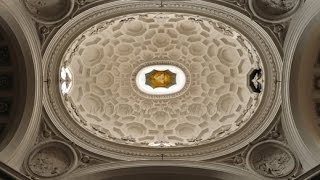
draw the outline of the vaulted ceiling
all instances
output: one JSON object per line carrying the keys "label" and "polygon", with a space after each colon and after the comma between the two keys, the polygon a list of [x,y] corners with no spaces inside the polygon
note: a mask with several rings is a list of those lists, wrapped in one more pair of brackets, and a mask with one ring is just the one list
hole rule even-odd
{"label": "vaulted ceiling", "polygon": [[154,1],[62,0],[19,0],[12,1],[0,0],[1,13],[0,60],[0,126],[2,144],[0,148],[0,160],[31,178],[50,179],[130,179],[134,178],[147,179],[153,176],[160,178],[235,179],[278,179],[293,178],[319,164],[319,158],[311,158],[319,151],[319,84],[317,40],[319,24],[317,20],[320,3],[316,1],[291,0],[279,1],[270,0]]}

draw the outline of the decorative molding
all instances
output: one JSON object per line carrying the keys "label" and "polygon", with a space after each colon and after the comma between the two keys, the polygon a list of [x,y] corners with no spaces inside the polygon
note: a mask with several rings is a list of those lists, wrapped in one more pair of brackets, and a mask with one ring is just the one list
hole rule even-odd
{"label": "decorative molding", "polygon": [[[73,120],[87,131],[98,137],[109,141],[136,146],[160,147],[177,146],[182,147],[210,143],[220,140],[242,129],[250,120],[260,106],[264,92],[265,78],[265,69],[259,53],[250,40],[235,29],[220,21],[197,15],[177,13],[151,13],[132,14],[102,21],[90,27],[78,36],[66,49],[60,64],[60,84],[49,83],[49,90],[54,91],[59,85],[63,103]],[[180,68],[186,74],[186,82],[181,91],[171,94],[148,94],[140,90],[136,82],[137,75],[141,69],[153,65],[172,65]],[[256,90],[252,90],[252,85]],[[57,101],[51,97],[53,101]]]}
{"label": "decorative molding", "polygon": [[49,118],[45,111],[43,111],[43,117],[41,122],[39,131],[38,136],[34,144],[35,145],[36,145],[43,142],[53,140],[61,141],[68,144],[74,148],[78,155],[78,167],[76,168],[80,168],[98,164],[103,163],[113,162],[118,160],[116,160],[111,158],[102,157],[92,153],[80,147],[66,138],[53,124]]}
{"label": "decorative molding", "polygon": [[256,139],[251,142],[247,143],[249,144],[243,148],[232,154],[226,155],[226,156],[216,160],[212,159],[208,161],[215,161],[225,163],[232,165],[241,167],[247,169],[247,166],[245,160],[247,154],[251,147],[256,144],[264,141],[271,140],[275,140],[287,144],[286,140],[282,127],[281,122],[281,118],[280,113],[281,115],[281,111],[280,109],[274,121],[262,135]]}
{"label": "decorative molding", "polygon": [[108,161],[104,160],[94,157],[91,155],[90,154],[92,153],[88,153],[80,152],[79,159],[80,161],[78,163],[77,170],[79,169],[83,169],[88,168],[92,166],[99,165],[99,164],[110,163],[114,161]]}
{"label": "decorative molding", "polygon": [[[295,13],[302,5],[305,1],[301,0],[288,0],[284,1],[284,4],[280,4],[280,0],[278,1],[265,0],[261,1],[249,0],[221,0],[207,1],[213,4],[216,3],[238,10],[252,19],[262,26],[270,35],[275,37],[275,41],[278,41],[278,46],[282,47],[288,26],[292,17]],[[62,26],[70,19],[90,8],[101,5],[101,4],[110,3],[106,0],[78,0],[58,1],[54,4],[50,3],[50,0],[46,0],[42,1],[38,0],[22,0],[27,10],[33,18],[37,27],[40,40],[44,50],[49,42]],[[163,1],[159,0],[152,2],[156,4],[159,10],[165,7],[167,4],[172,2],[172,0]],[[266,6],[273,10],[271,10],[266,13],[260,13],[265,11],[259,9]],[[57,9],[61,9],[54,16],[50,18],[50,14],[54,13]],[[202,0],[197,2],[201,4]],[[280,47],[279,50],[283,50]]]}
{"label": "decorative molding", "polygon": [[[134,92],[147,99],[168,99],[177,97],[181,96],[188,90],[190,86],[191,76],[190,68],[188,68],[183,64],[179,61],[181,60],[174,61],[172,60],[168,57],[158,58],[160,57],[152,57],[152,55],[148,55],[150,56],[150,61],[140,62],[140,64],[135,64],[137,65],[134,70],[133,68],[132,74],[130,79],[131,87],[133,88]],[[159,96],[155,95],[150,95],[143,92],[138,88],[136,82],[135,78],[141,69],[148,66],[152,66],[154,65],[166,65],[175,66],[182,70],[185,74],[186,78],[186,83],[183,88],[179,92],[171,94],[172,95],[163,95]],[[181,52],[177,52],[171,51],[172,54],[176,53],[180,56],[182,54],[179,54]]]}
{"label": "decorative molding", "polygon": [[30,15],[34,21],[36,28],[37,26],[38,34],[42,48],[42,52],[43,52],[51,39],[58,30],[70,19],[71,19],[78,14],[84,11],[93,6],[97,6],[104,3],[107,3],[106,0],[60,0],[51,2],[51,0],[21,0],[26,10]]}
{"label": "decorative molding", "polygon": [[1,178],[4,179],[10,179],[27,180],[31,180],[16,170],[4,163],[0,161],[0,168]]}
{"label": "decorative molding", "polygon": [[24,5],[26,9],[35,21],[36,21],[43,24],[56,24],[60,22],[70,16],[73,11],[74,7],[74,0],[57,0],[53,1],[47,0],[23,0]]}
{"label": "decorative molding", "polygon": [[262,142],[258,143],[251,147],[251,148],[248,152],[246,160],[248,167],[253,171],[263,176],[275,179],[281,179],[285,178],[285,179],[297,177],[300,169],[300,165],[298,159],[291,151],[288,146],[278,141],[272,140],[267,140]]}
{"label": "decorative molding", "polygon": [[[192,173],[192,169],[194,168],[200,171],[201,173],[208,172],[212,173],[211,177],[217,177],[218,179],[235,180],[233,179],[242,180],[257,180],[255,179],[264,180],[271,180],[268,178],[262,177],[253,172],[249,171],[236,167],[230,166],[225,164],[217,163],[206,162],[196,161],[174,160],[165,161],[157,160],[138,160],[136,161],[123,161],[119,162],[102,164],[94,166],[84,169],[80,169],[72,173],[65,177],[65,179],[72,180],[89,178],[94,177],[104,177],[102,178],[111,177],[111,179],[114,175],[119,176],[120,171],[122,175],[126,175],[126,173],[134,171],[134,174],[141,173],[141,171],[146,172],[143,168],[148,168],[148,172],[153,172],[152,169],[153,168],[159,171],[159,169],[168,168],[165,172],[189,174]],[[110,172],[116,172],[114,174]]]}
{"label": "decorative molding", "polygon": [[262,0],[258,1],[252,0],[248,0],[248,5],[254,16],[261,20],[265,22],[272,23],[272,24],[282,22],[289,21],[299,8],[301,7],[304,2],[303,0]]}
{"label": "decorative molding", "polygon": [[36,140],[33,144],[34,145],[32,149],[26,155],[22,172],[26,174],[29,178],[33,179],[52,178],[61,178],[75,170],[80,169],[87,168],[91,166],[100,164],[113,162],[115,160],[99,157],[85,150],[80,148],[76,145],[63,137],[52,125],[50,121],[47,116],[44,114],[41,122]]}
{"label": "decorative molding", "polygon": [[[19,117],[20,123],[16,125],[17,129],[13,134],[13,137],[3,150],[0,153],[0,160],[15,169],[19,169],[22,163],[22,160],[31,145],[29,142],[33,142],[37,133],[38,124],[40,120],[42,104],[42,69],[40,47],[37,35],[31,19],[30,19],[21,2],[17,1],[0,1],[0,11],[1,21],[6,23],[10,29],[14,30],[10,36],[10,38],[16,37],[21,53],[14,53],[19,56],[19,61],[26,65],[26,71],[25,75],[21,74],[26,80],[20,81],[24,83],[28,82],[26,88],[18,89],[27,93],[24,97],[26,100],[26,104],[23,110],[23,115]],[[17,118],[17,114],[13,114]]]}
{"label": "decorative molding", "polygon": [[280,115],[282,111],[280,111],[280,113],[276,119],[273,126],[272,127],[269,131],[262,136],[258,138],[256,143],[259,142],[270,140],[275,140],[281,142],[285,144],[287,144],[286,136],[285,135],[283,131],[281,120],[281,115]]}
{"label": "decorative molding", "polygon": [[26,157],[24,164],[24,169],[29,177],[36,178],[57,178],[69,173],[75,169],[77,165],[78,157],[76,151],[68,144],[62,141],[54,140],[49,140],[40,143],[34,147],[31,151]]}
{"label": "decorative molding", "polygon": [[[252,145],[251,144],[251,143],[244,148],[233,154],[227,155],[227,157],[217,160],[216,160],[217,162],[226,164],[237,167],[247,170],[249,170],[248,166],[247,168],[246,156],[248,152]],[[208,160],[209,162],[214,161],[212,162],[216,161],[214,159],[212,160]]]}
{"label": "decorative molding", "polygon": [[[260,25],[268,32],[270,36],[275,37],[275,42],[280,46],[278,51],[281,51],[284,44],[284,40],[291,20],[298,10],[303,6],[304,0],[286,0],[282,1],[278,0],[273,1],[273,0],[225,0],[226,1],[220,0],[215,0],[219,3],[225,5],[230,6],[237,9],[249,17]],[[269,10],[262,9],[267,7]]]}
{"label": "decorative molding", "polygon": [[[304,67],[308,67],[307,62],[314,63],[315,61],[309,58],[306,62],[303,62],[302,59],[293,60],[299,57],[296,52],[302,51],[307,51],[306,44],[303,44],[299,49],[299,45],[307,36],[311,37],[310,39],[314,38],[314,34],[306,33],[306,29],[312,27],[319,17],[320,7],[319,1],[315,0],[307,0],[302,8],[293,18],[290,25],[284,46],[284,59],[282,85],[281,83],[282,93],[282,104],[283,110],[282,119],[283,127],[284,131],[287,136],[288,143],[290,146],[298,156],[302,164],[304,170],[306,171],[319,164],[319,148],[314,147],[319,147],[318,143],[309,143],[313,140],[310,138],[306,138],[305,135],[310,133],[309,129],[305,129],[300,126],[299,123],[306,124],[305,117],[301,118],[301,119],[294,116],[294,107],[297,103],[293,103],[293,96],[298,98],[296,94],[292,94],[292,84],[293,74],[299,74],[291,72],[301,72],[301,70],[297,71],[295,64],[294,66],[296,60],[302,63]],[[309,75],[306,79],[313,79]],[[296,87],[301,86],[300,82]],[[319,47],[312,45],[317,48]],[[315,65],[313,64],[310,67]]]}
{"label": "decorative molding", "polygon": [[[60,106],[53,100],[60,97],[59,93],[57,88],[45,88],[46,95],[44,105],[48,114],[55,125],[67,138],[92,152],[105,156],[122,159],[151,158],[155,158],[163,153],[168,157],[172,158],[205,159],[209,157],[215,157],[227,154],[243,147],[262,133],[274,119],[280,105],[279,91],[277,82],[280,77],[281,61],[280,55],[274,43],[268,34],[258,25],[242,14],[229,8],[218,5],[212,6],[212,3],[184,2],[168,2],[162,7],[162,11],[180,11],[220,19],[230,23],[249,37],[251,41],[255,42],[265,64],[267,77],[266,82],[264,100],[258,114],[254,117],[255,121],[251,121],[250,125],[238,134],[234,136],[225,143],[222,141],[210,144],[187,149],[178,148],[170,149],[132,148],[125,145],[120,146],[115,144],[99,140],[92,136],[82,132],[78,125],[70,124],[69,116],[65,114],[67,112],[58,110]],[[87,24],[92,24],[102,19],[107,19],[124,14],[133,13],[137,13],[143,11],[159,11],[158,6],[160,4],[153,2],[114,2],[89,9],[89,10],[72,19],[62,27],[52,40],[48,47],[44,57],[45,76],[52,85],[58,81],[56,76],[59,63],[62,57],[61,50],[66,48],[68,41],[80,33]]]}
{"label": "decorative molding", "polygon": [[228,157],[218,160],[218,162],[225,163],[234,166],[249,170],[258,174],[265,177],[275,179],[291,179],[298,176],[302,172],[301,168],[300,163],[297,156],[293,153],[287,143],[281,124],[280,114],[273,126],[263,135],[254,141],[250,143],[244,148],[237,153]]}

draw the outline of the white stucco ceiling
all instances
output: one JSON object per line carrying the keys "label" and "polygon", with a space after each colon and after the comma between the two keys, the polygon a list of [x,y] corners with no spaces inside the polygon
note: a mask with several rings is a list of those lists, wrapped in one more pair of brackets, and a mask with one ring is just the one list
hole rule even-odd
{"label": "white stucco ceiling", "polygon": [[[156,157],[163,152],[174,159],[178,157],[203,158],[207,156],[215,157],[235,151],[261,135],[277,114],[280,103],[279,90],[276,85],[281,65],[281,58],[277,49],[269,35],[258,25],[242,14],[229,8],[209,3],[183,2],[169,2],[160,10],[158,3],[146,2],[114,2],[92,8],[67,22],[55,35],[48,46],[44,55],[44,75],[48,80],[48,85],[44,87],[45,93],[44,106],[50,119],[62,134],[81,147],[102,155],[118,158],[137,157]],[[159,65],[174,67],[181,70],[186,80],[182,88],[177,91],[164,94],[145,92],[138,87],[137,76],[145,67],[159,67]]]}
{"label": "white stucco ceiling", "polygon": [[[253,78],[248,75],[256,69],[262,69],[262,64],[259,55],[247,38],[231,26],[216,20],[188,14],[166,13],[149,13],[147,14],[134,14],[118,17],[97,23],[80,34],[67,49],[61,63],[62,72],[66,69],[70,70],[68,77],[62,73],[61,80],[62,96],[66,107],[75,121],[87,131],[105,140],[134,145],[161,146],[184,146],[212,142],[223,138],[235,132],[248,122],[260,104],[262,93],[253,92],[249,84],[252,80],[257,88],[264,85],[264,77],[257,75]],[[182,68],[186,81],[178,92],[166,94],[156,93],[159,88],[142,91],[136,79],[142,69],[150,67],[156,69],[157,65],[163,65]],[[177,74],[178,81],[182,78]]]}

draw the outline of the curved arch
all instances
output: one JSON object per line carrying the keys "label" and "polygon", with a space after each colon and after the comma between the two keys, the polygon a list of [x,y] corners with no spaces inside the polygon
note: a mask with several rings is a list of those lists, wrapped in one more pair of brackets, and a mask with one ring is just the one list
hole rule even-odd
{"label": "curved arch", "polygon": [[[304,86],[312,83],[312,77],[306,74],[311,73],[316,57],[311,57],[310,52],[319,51],[318,47],[320,42],[315,45],[317,40],[316,36],[320,35],[318,30],[320,26],[319,20],[320,16],[320,5],[318,1],[314,0],[315,1],[307,1],[301,10],[296,15],[293,19],[290,25],[284,47],[284,58],[282,86],[283,116],[282,121],[284,130],[287,138],[290,145],[297,154],[305,170],[310,169],[319,163],[320,159],[319,155],[320,143],[316,142],[319,137],[314,136],[312,131],[308,122],[310,120],[310,112],[314,109],[305,103],[306,99],[311,99],[310,95],[311,91],[311,86],[306,87]],[[304,93],[304,97],[300,96]],[[308,90],[310,92],[306,94]]]}
{"label": "curved arch", "polygon": [[26,101],[26,97],[27,91],[25,91],[27,86],[26,79],[26,69],[20,46],[14,34],[10,28],[4,20],[0,16],[0,33],[2,37],[0,39],[0,51],[1,55],[0,60],[0,119],[1,117],[0,126],[0,151],[5,148],[11,139],[17,128],[20,122],[24,109]]}
{"label": "curved arch", "polygon": [[258,179],[262,180],[267,179],[240,168],[223,164],[215,163],[204,162],[186,161],[145,161],[129,161],[112,163],[104,164],[93,166],[88,168],[75,171],[63,179],[74,179],[81,180],[93,178],[98,179],[111,180],[120,180],[125,177],[132,177],[137,176],[143,178],[148,177],[148,175],[158,175],[162,176],[171,175],[180,179],[182,174],[186,175],[190,175],[202,180],[218,180],[222,179],[227,180],[249,180]]}
{"label": "curved arch", "polygon": [[14,30],[13,34],[17,40],[18,45],[21,49],[21,57],[26,69],[26,89],[21,89],[26,92],[25,98],[26,104],[22,109],[22,114],[20,118],[20,124],[18,124],[15,132],[6,146],[0,153],[0,161],[4,162],[8,165],[14,168],[19,168],[22,163],[21,159],[23,159],[26,153],[31,146],[31,142],[35,140],[37,133],[37,128],[39,124],[41,115],[42,94],[41,83],[42,85],[41,72],[41,60],[40,45],[33,23],[23,8],[19,1],[0,1],[0,16],[10,29]]}

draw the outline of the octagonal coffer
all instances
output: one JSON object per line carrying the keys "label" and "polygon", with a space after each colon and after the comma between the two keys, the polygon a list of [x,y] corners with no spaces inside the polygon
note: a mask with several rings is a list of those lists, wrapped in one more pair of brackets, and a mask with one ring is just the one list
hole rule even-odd
{"label": "octagonal coffer", "polygon": [[[84,147],[89,146],[107,154],[117,152],[119,148],[126,149],[118,154],[132,154],[130,147],[170,148],[170,152],[174,153],[171,157],[181,157],[180,152],[172,147],[183,150],[184,147],[192,147],[205,144],[215,149],[218,153],[232,146],[238,146],[247,137],[247,133],[252,133],[258,136],[259,128],[265,120],[269,122],[269,110],[276,111],[270,108],[273,100],[274,83],[265,84],[265,75],[270,76],[270,81],[275,78],[276,73],[268,68],[275,69],[267,56],[260,56],[259,51],[266,55],[269,48],[256,40],[252,42],[236,29],[217,20],[190,14],[150,12],[146,14],[130,14],[99,22],[83,32],[78,37],[62,41],[55,51],[61,51],[58,56],[51,55],[47,59],[53,59],[53,63],[48,62],[47,68],[48,76],[55,77],[46,87],[46,108],[55,124],[65,124],[62,129],[66,136],[71,136],[80,140]],[[232,141],[227,147],[221,147],[216,141]],[[151,150],[150,157],[158,156],[158,150]],[[218,27],[224,27],[233,33],[226,34]],[[57,89],[61,95],[61,99],[57,98]],[[199,152],[205,153],[205,149],[199,148]],[[260,35],[252,32],[253,36],[258,37]],[[261,68],[261,72],[252,72]],[[255,93],[256,88],[261,93]],[[75,127],[74,131],[68,127]],[[140,155],[139,148],[135,148]],[[202,23],[197,23],[196,18]],[[124,35],[119,38],[119,33]],[[238,131],[237,135],[231,135]],[[255,47],[256,42],[259,48]]]}
{"label": "octagonal coffer", "polygon": [[184,72],[178,67],[171,65],[152,65],[143,68],[137,73],[136,78],[136,84],[138,88],[138,89],[147,94],[156,95],[165,95],[172,94],[178,92],[182,90],[186,83],[186,76]]}

